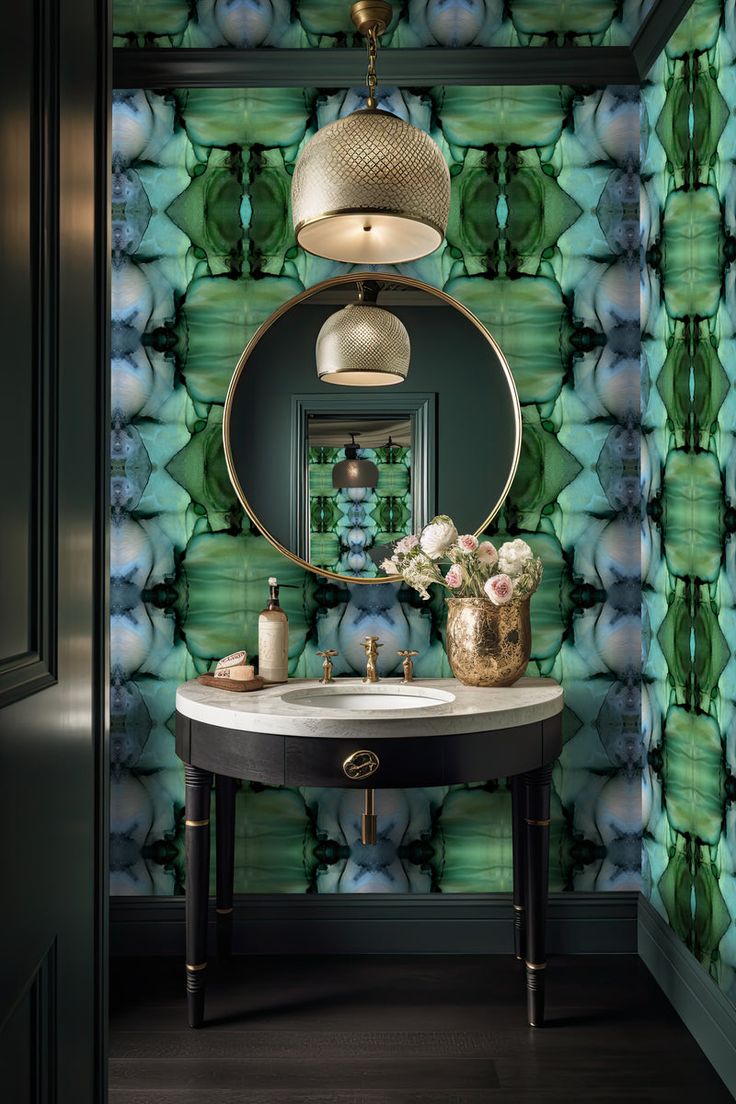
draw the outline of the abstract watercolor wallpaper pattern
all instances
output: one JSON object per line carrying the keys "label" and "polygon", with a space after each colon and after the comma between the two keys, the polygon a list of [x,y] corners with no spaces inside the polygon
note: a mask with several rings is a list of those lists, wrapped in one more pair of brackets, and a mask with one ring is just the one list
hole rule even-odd
{"label": "abstract watercolor wallpaper pattern", "polygon": [[[175,687],[237,647],[257,652],[257,619],[270,573],[299,588],[283,592],[290,621],[290,674],[318,676],[320,648],[338,648],[337,674],[363,672],[362,636],[376,632],[383,641],[381,674],[398,673],[398,648],[416,648],[418,677],[450,675],[443,647],[444,605],[440,594],[427,603],[395,584],[339,586],[298,569],[249,528],[227,479],[221,448],[222,407],[229,379],[244,344],[264,319],[287,298],[346,267],[309,256],[295,247],[288,208],[290,173],[301,148],[315,129],[356,106],[362,91],[231,90],[118,91],[114,106],[112,670],[112,893],[175,894],[183,890],[183,771],[173,749]],[[493,534],[523,535],[544,559],[545,579],[533,602],[534,650],[530,672],[556,677],[566,689],[565,748],[555,769],[551,883],[555,889],[638,889],[641,857],[639,391],[639,88],[612,88],[583,95],[568,87],[444,88],[410,92],[383,88],[383,106],[433,132],[450,165],[454,190],[447,240],[437,252],[400,270],[458,297],[489,327],[509,358],[523,404],[523,451],[518,475]],[[364,848],[359,841],[359,795],[345,791],[278,789],[244,784],[238,796],[236,883],[239,892],[487,892],[508,890],[511,881],[510,796],[505,783],[379,793],[379,844]]]}
{"label": "abstract watercolor wallpaper pattern", "polygon": [[736,1002],[736,731],[734,705],[736,630],[734,568],[736,517],[736,293],[736,67],[736,18],[734,0],[697,0],[643,88],[643,159],[642,232],[646,264],[642,278],[643,374],[642,490],[645,504],[642,539],[645,646],[643,728],[648,764],[644,774],[644,892],[722,989]]}
{"label": "abstract watercolor wallpaper pattern", "polygon": [[[391,47],[555,45],[617,45],[630,42],[653,4],[651,0],[564,0],[554,4],[547,0],[411,0],[394,6],[394,16],[382,42]],[[289,48],[363,45],[350,19],[350,3],[325,0],[148,0],[114,0],[114,41],[116,46],[147,47],[218,47],[244,48],[266,46]]]}
{"label": "abstract watercolor wallpaper pattern", "polygon": [[[359,449],[357,455],[374,463],[379,471],[376,488],[333,488],[332,475],[334,466],[345,459],[345,448],[309,447],[307,455],[309,487],[310,536],[308,562],[341,574],[380,574],[375,562],[377,547],[394,543],[412,531],[411,448],[398,446]],[[373,549],[373,557],[368,554]]]}

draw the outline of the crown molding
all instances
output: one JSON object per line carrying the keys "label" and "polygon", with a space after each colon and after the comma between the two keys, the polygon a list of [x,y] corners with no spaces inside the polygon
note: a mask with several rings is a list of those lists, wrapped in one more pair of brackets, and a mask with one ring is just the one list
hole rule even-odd
{"label": "crown molding", "polygon": [[[346,48],[316,49],[150,49],[116,48],[114,52],[114,83],[116,88],[268,88],[295,87],[344,88],[363,84],[364,60],[359,50]],[[481,47],[457,49],[449,48],[385,49],[380,56],[380,74],[383,85],[430,87],[446,85],[569,85],[597,87],[613,84],[639,84],[639,73],[630,47]]]}
{"label": "crown molding", "polygon": [[657,59],[664,50],[669,40],[692,6],[694,0],[657,0],[632,41],[630,49],[638,72],[638,80],[643,82]]}

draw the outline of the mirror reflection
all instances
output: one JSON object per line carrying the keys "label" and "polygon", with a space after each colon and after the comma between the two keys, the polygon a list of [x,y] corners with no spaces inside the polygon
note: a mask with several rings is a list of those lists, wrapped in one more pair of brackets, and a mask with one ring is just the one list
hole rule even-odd
{"label": "mirror reflection", "polygon": [[314,571],[352,581],[385,580],[378,566],[392,544],[426,524],[438,512],[451,514],[465,532],[482,532],[500,506],[515,472],[520,444],[520,414],[517,394],[506,361],[491,337],[466,309],[443,293],[408,278],[373,273],[340,277],[298,296],[268,320],[247,347],[233,376],[226,404],[224,426],[226,456],[233,485],[256,527],[276,546]]}

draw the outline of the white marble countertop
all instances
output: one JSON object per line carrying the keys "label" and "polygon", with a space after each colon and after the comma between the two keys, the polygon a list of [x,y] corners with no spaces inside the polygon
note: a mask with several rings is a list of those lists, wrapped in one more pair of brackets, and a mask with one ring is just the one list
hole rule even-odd
{"label": "white marble countertop", "polygon": [[[206,686],[193,679],[177,689],[176,706],[178,712],[194,720],[220,727],[288,736],[357,737],[374,739],[408,736],[448,735],[511,728],[548,719],[562,711],[563,689],[551,679],[523,678],[510,688],[481,688],[465,686],[454,679],[418,679],[406,685],[398,679],[382,679],[378,684],[365,684],[359,679],[339,679],[325,688],[316,680],[296,679],[249,693],[237,693]],[[412,695],[418,692],[435,692],[439,703],[419,708],[334,709],[320,707],[318,695],[335,694],[386,695]],[[306,691],[318,704],[284,700],[284,696],[298,697]]]}

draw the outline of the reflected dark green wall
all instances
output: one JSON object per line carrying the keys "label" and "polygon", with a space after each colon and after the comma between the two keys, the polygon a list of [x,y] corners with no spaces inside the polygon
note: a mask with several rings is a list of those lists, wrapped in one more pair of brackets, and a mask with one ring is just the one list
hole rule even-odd
{"label": "reflected dark green wall", "polygon": [[[436,467],[437,497],[442,511],[453,515],[462,532],[475,532],[503,493],[515,447],[513,403],[499,361],[478,329],[455,309],[444,307],[393,307],[389,308],[406,325],[412,345],[412,364],[406,382],[391,389],[380,389],[381,395],[417,392],[436,394],[437,441],[433,456]],[[327,389],[333,399],[338,389],[320,382],[316,375],[314,346],[321,326],[338,307],[298,306],[266,333],[251,357],[238,389],[232,415],[234,457],[249,501],[257,514],[284,546],[289,547],[291,469],[291,395],[298,394],[323,395]],[[369,404],[377,389],[350,388],[350,394],[364,393]]]}

